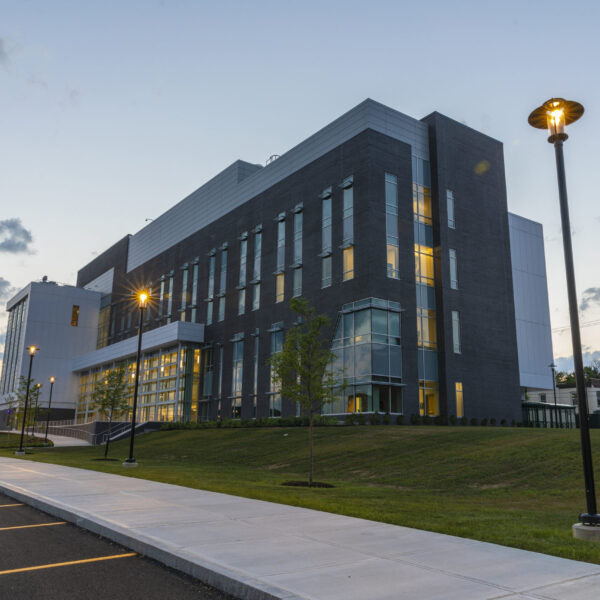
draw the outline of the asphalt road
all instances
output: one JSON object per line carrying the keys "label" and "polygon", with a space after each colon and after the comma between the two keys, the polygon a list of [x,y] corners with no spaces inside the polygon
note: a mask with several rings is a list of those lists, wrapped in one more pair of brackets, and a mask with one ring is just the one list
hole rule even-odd
{"label": "asphalt road", "polygon": [[13,499],[0,493],[0,600],[61,600],[65,599],[148,600],[234,600],[234,598],[209,587],[194,579],[170,569],[105,539],[25,505],[20,505]]}

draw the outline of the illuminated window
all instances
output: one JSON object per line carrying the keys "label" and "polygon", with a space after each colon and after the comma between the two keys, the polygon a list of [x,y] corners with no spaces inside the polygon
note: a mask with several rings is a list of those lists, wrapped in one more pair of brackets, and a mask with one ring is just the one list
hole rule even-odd
{"label": "illuminated window", "polygon": [[416,279],[417,283],[421,283],[432,286],[434,285],[434,273],[433,248],[415,243],[415,261]]}
{"label": "illuminated window", "polygon": [[351,246],[343,249],[343,280],[345,281],[353,279],[354,275],[354,248]]}
{"label": "illuminated window", "polygon": [[419,415],[433,417],[439,415],[439,395],[437,382],[424,380],[419,381]]}
{"label": "illuminated window", "polygon": [[436,318],[435,311],[422,308],[417,308],[417,324],[418,346],[423,348],[434,349],[437,347],[436,338]]}
{"label": "illuminated window", "polygon": [[462,382],[456,382],[455,385],[456,407],[456,416],[460,418],[464,416],[463,397],[463,386]]}
{"label": "illuminated window", "polygon": [[79,314],[79,306],[77,305],[73,305],[72,308],[71,322],[71,326],[76,327],[78,326]]}
{"label": "illuminated window", "polygon": [[457,267],[456,250],[454,249],[449,249],[449,255],[450,277],[450,284],[452,289],[458,289],[457,271]]}
{"label": "illuminated window", "polygon": [[453,191],[448,189],[446,191],[447,208],[448,222],[448,227],[454,229],[455,227],[455,217],[454,202]]}
{"label": "illuminated window", "polygon": [[278,303],[284,301],[284,273],[278,273],[276,276],[276,298],[275,302]]}
{"label": "illuminated window", "polygon": [[460,330],[460,326],[459,315],[458,311],[452,311],[452,323],[453,345],[453,349],[454,353],[461,354]]}

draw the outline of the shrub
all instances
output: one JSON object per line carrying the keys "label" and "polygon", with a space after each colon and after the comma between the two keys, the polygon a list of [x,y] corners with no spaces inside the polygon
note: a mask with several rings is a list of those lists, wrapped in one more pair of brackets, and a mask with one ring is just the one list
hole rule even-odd
{"label": "shrub", "polygon": [[433,418],[429,416],[423,416],[422,419],[423,425],[432,425],[433,423]]}
{"label": "shrub", "polygon": [[347,414],[344,419],[345,425],[354,425],[355,423],[354,414]]}
{"label": "shrub", "polygon": [[513,418],[511,421],[511,427],[515,427],[517,426],[516,423],[515,419]]}
{"label": "shrub", "polygon": [[372,414],[370,418],[370,424],[373,425],[380,425],[381,423],[381,417],[379,413],[377,412],[376,412]]}
{"label": "shrub", "polygon": [[495,426],[496,424],[496,420],[495,418],[491,418],[490,420],[490,424],[491,426]]}
{"label": "shrub", "polygon": [[500,425],[504,427],[507,426],[507,421],[506,419],[502,419],[500,423]]}
{"label": "shrub", "polygon": [[488,420],[487,418],[483,418],[481,421],[480,425],[483,426],[487,426],[488,424]]}
{"label": "shrub", "polygon": [[402,415],[398,415],[396,419],[396,424],[399,425],[403,425],[404,423],[404,416]]}
{"label": "shrub", "polygon": [[411,426],[412,425],[419,425],[421,424],[421,420],[419,415],[415,414],[411,414],[410,419]]}
{"label": "shrub", "polygon": [[477,426],[478,424],[478,419],[473,417],[472,419],[471,417],[470,424],[472,426]]}
{"label": "shrub", "polygon": [[454,415],[450,415],[449,420],[450,425],[455,426],[457,425],[458,421],[457,417]]}
{"label": "shrub", "polygon": [[460,418],[460,425],[463,426],[467,426],[468,424],[468,420],[466,416],[464,416]]}
{"label": "shrub", "polygon": [[389,413],[386,412],[383,416],[382,419],[382,423],[385,425],[389,425],[391,421],[391,417]]}
{"label": "shrub", "polygon": [[359,425],[365,425],[366,423],[366,417],[363,413],[359,413],[355,415],[355,417],[356,423]]}

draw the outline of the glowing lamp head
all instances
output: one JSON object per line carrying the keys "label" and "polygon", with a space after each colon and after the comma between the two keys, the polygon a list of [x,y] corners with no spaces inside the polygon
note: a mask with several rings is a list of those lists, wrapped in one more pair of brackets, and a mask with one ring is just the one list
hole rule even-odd
{"label": "glowing lamp head", "polygon": [[530,125],[536,128],[544,129],[548,129],[548,141],[551,143],[568,139],[568,135],[565,132],[565,126],[574,122],[582,116],[584,109],[581,104],[561,98],[552,98],[536,109],[530,115],[528,121]]}
{"label": "glowing lamp head", "polygon": [[52,375],[49,379],[49,380],[52,385],[55,381],[55,377],[53,376]]}
{"label": "glowing lamp head", "polygon": [[36,385],[37,386],[35,387],[39,389],[41,387],[41,383],[37,383]]}
{"label": "glowing lamp head", "polygon": [[35,347],[37,346],[31,345],[33,346],[28,347],[29,354],[32,356],[34,356],[39,349],[39,348]]}
{"label": "glowing lamp head", "polygon": [[138,295],[140,308],[145,308],[146,306],[147,301],[149,297],[147,292],[143,291],[145,292],[142,292]]}

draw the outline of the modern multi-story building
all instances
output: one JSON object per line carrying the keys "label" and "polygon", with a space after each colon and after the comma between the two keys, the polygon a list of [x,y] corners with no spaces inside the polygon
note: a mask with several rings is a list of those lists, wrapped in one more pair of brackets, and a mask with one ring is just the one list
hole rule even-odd
{"label": "modern multi-story building", "polygon": [[[541,226],[508,213],[502,143],[435,112],[419,121],[368,99],[264,167],[239,160],[134,235],[126,236],[78,272],[77,289],[94,297],[97,325],[87,352],[75,352],[68,365],[76,391],[68,399],[81,422],[95,416],[89,401],[94,382],[114,364],[126,361],[133,386],[138,310],[133,294],[144,286],[151,290],[152,303],[145,313],[139,420],[246,418],[295,414],[297,409],[273,388],[267,359],[281,348],[286,331],[296,320],[287,303],[294,296],[305,296],[317,311],[331,317],[330,340],[348,384],[327,409],[332,414],[369,411],[521,420],[521,387],[550,389],[552,353]],[[4,366],[2,391],[9,392]]]}

